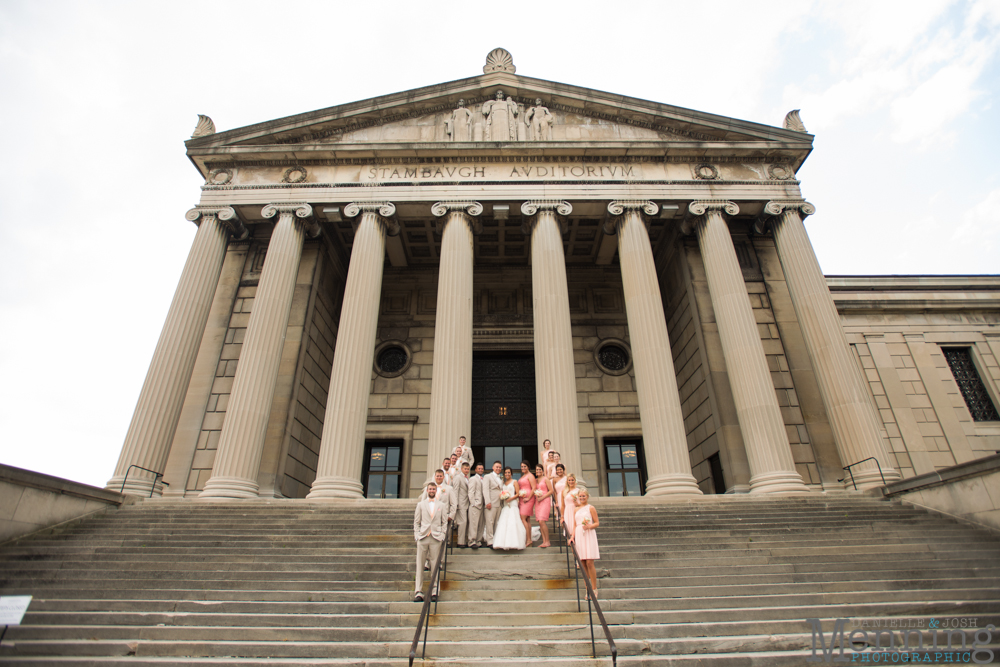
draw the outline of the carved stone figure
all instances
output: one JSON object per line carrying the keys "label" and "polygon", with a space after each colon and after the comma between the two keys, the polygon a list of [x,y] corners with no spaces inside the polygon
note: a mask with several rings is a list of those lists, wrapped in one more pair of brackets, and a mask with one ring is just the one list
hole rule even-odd
{"label": "carved stone figure", "polygon": [[536,98],[535,102],[535,106],[527,110],[525,119],[531,130],[529,138],[534,141],[551,141],[552,137],[552,126],[554,123],[554,117],[544,105],[543,107],[541,98]]}
{"label": "carved stone figure", "polygon": [[517,141],[516,117],[518,112],[517,104],[509,97],[505,98],[502,90],[498,90],[494,100],[488,101],[482,106],[482,114],[486,116],[485,141]]}
{"label": "carved stone figure", "polygon": [[454,110],[450,119],[446,121],[446,132],[450,137],[452,141],[467,142],[472,139],[471,132],[471,127],[473,116],[472,112],[468,110],[464,99],[458,100],[458,107]]}

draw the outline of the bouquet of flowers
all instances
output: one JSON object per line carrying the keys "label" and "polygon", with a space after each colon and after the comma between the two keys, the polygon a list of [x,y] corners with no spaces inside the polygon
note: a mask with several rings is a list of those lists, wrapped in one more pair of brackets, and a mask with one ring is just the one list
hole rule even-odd
{"label": "bouquet of flowers", "polygon": [[510,499],[512,497],[510,492],[506,491],[502,491],[500,495],[500,500],[502,501],[506,501]]}
{"label": "bouquet of flowers", "polygon": [[544,494],[544,492],[540,489],[535,489],[534,494],[537,498],[541,498]]}
{"label": "bouquet of flowers", "polygon": [[521,489],[518,495],[519,495],[520,498],[525,498],[530,494],[529,490],[525,489]]}
{"label": "bouquet of flowers", "polygon": [[588,517],[586,517],[581,521],[581,525],[586,526],[592,523],[592,519]]}

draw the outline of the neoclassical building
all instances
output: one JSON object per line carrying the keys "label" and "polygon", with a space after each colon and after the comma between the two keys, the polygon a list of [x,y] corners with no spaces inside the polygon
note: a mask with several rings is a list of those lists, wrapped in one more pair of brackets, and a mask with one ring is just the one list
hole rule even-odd
{"label": "neoclassical building", "polygon": [[796,173],[813,147],[796,111],[774,127],[518,75],[509,52],[491,51],[482,75],[219,132],[204,115],[186,147],[205,181],[199,203],[186,216],[198,227],[109,488],[133,492],[180,498],[309,498],[412,497],[464,434],[481,462],[536,460],[540,441],[550,438],[565,464],[601,495],[816,492],[870,487],[992,454],[1000,448],[997,391],[1000,384],[1000,281],[995,277],[824,277],[802,222],[815,208],[804,199]]}

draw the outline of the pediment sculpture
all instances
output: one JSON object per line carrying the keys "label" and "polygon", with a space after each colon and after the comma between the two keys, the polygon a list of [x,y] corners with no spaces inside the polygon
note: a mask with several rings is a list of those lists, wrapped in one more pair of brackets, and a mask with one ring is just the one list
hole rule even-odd
{"label": "pediment sculpture", "polygon": [[525,121],[529,129],[529,133],[528,140],[535,141],[552,141],[552,126],[555,120],[554,116],[550,112],[547,107],[543,106],[541,98],[536,98],[534,107],[529,108],[525,113]]}
{"label": "pediment sculpture", "polygon": [[472,141],[472,124],[473,114],[467,107],[464,99],[458,100],[458,107],[453,111],[450,119],[446,120],[446,133],[449,137],[451,141],[464,142]]}
{"label": "pediment sculpture", "polygon": [[509,142],[518,140],[517,123],[518,106],[509,95],[505,100],[503,90],[498,90],[494,100],[487,101],[483,106],[481,111],[486,118],[486,124],[484,140],[489,141]]}

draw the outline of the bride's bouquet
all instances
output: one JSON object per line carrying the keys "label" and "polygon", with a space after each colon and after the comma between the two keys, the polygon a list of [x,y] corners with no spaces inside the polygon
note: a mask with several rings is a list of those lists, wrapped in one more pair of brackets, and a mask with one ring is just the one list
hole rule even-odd
{"label": "bride's bouquet", "polygon": [[501,501],[505,501],[509,500],[512,496],[512,494],[508,491],[502,491],[499,497]]}

